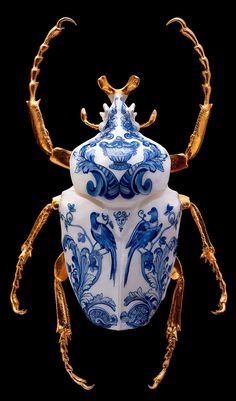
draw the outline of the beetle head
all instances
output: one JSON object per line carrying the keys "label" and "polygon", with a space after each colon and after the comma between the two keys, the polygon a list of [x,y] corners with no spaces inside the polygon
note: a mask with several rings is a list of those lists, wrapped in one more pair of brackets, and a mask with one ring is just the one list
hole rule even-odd
{"label": "beetle head", "polygon": [[132,104],[129,108],[125,103],[129,93],[138,87],[140,80],[137,76],[133,75],[131,76],[125,86],[119,89],[116,89],[110,85],[105,75],[103,75],[97,81],[99,86],[108,96],[112,104],[110,108],[108,106],[105,102],[103,106],[104,111],[100,113],[103,121],[99,125],[99,130],[101,131],[109,127],[109,120],[115,118],[120,117],[125,124],[134,128],[136,131],[139,130],[140,126],[135,120],[137,113],[133,111],[135,108],[135,104]]}

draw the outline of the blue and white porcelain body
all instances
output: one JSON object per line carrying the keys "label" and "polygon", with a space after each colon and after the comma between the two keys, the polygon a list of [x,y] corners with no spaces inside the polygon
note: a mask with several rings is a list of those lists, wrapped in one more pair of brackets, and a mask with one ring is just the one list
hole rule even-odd
{"label": "blue and white porcelain body", "polygon": [[127,107],[124,95],[116,93],[111,99],[112,103],[111,107],[104,105],[103,121],[100,125],[100,132],[93,138],[79,146],[72,152],[70,166],[73,187],[63,192],[59,207],[62,231],[62,242],[69,279],[83,311],[92,322],[102,327],[117,330],[136,328],[147,324],[156,311],[166,292],[175,260],[181,212],[181,208],[178,194],[168,187],[170,168],[170,158],[168,152],[160,145],[139,133],[139,125],[135,120],[134,105]]}

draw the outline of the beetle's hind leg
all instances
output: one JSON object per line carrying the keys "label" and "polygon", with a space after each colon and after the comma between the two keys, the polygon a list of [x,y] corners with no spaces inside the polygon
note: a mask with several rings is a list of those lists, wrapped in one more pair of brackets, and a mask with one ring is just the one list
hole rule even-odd
{"label": "beetle's hind leg", "polygon": [[69,312],[67,304],[64,290],[62,284],[67,278],[67,272],[65,262],[64,253],[61,253],[57,259],[54,266],[54,279],[55,299],[56,303],[57,323],[57,331],[60,336],[59,340],[60,346],[60,350],[63,362],[66,370],[74,382],[82,387],[86,390],[91,390],[95,385],[88,386],[85,379],[83,379],[75,374],[72,367],[69,362],[68,349],[68,342],[71,338],[71,330]]}
{"label": "beetle's hind leg", "polygon": [[171,307],[167,324],[167,328],[166,335],[168,342],[167,348],[165,354],[161,372],[153,379],[153,384],[148,386],[151,389],[156,389],[157,387],[163,379],[166,373],[169,366],[176,343],[178,339],[178,331],[181,331],[181,323],[182,305],[184,289],[184,279],[182,267],[180,262],[177,257],[175,263],[172,273],[171,278],[176,281],[175,289],[173,294]]}

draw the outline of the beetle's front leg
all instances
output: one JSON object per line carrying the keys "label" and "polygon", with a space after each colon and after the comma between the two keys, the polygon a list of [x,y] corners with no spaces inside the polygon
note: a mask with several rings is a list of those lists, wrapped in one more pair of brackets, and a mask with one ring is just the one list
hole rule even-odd
{"label": "beetle's front leg", "polygon": [[168,25],[174,22],[178,22],[181,26],[180,32],[185,36],[192,41],[194,45],[194,50],[199,54],[199,60],[203,67],[202,75],[203,75],[204,82],[202,85],[204,96],[204,101],[203,105],[200,105],[200,111],[192,134],[188,145],[184,153],[182,153],[171,155],[171,172],[175,172],[179,171],[188,167],[188,161],[195,157],[201,147],[205,134],[212,106],[210,103],[211,85],[210,86],[211,75],[209,63],[208,59],[205,54],[202,45],[199,43],[197,38],[193,31],[188,28],[184,20],[180,18],[173,18],[166,24]]}
{"label": "beetle's front leg", "polygon": [[82,387],[86,390],[91,390],[95,385],[88,386],[86,380],[85,380],[75,374],[71,365],[70,365],[68,353],[68,342],[71,338],[71,330],[69,312],[66,299],[65,293],[62,284],[68,277],[65,262],[64,253],[61,253],[57,259],[54,266],[54,285],[56,306],[57,320],[57,332],[59,333],[60,337],[59,341],[60,345],[60,350],[63,362],[66,370],[74,382]]}
{"label": "beetle's front leg", "polygon": [[37,80],[38,75],[40,71],[39,67],[43,59],[44,53],[48,50],[49,46],[49,42],[55,37],[61,34],[62,30],[64,29],[62,26],[64,22],[71,22],[76,25],[75,21],[70,18],[65,17],[60,19],[54,27],[50,30],[40,48],[34,60],[33,66],[31,70],[30,82],[29,86],[30,98],[27,102],[32,124],[33,130],[38,144],[45,153],[49,156],[51,161],[65,168],[69,168],[69,161],[71,152],[62,148],[53,148],[53,145],[47,129],[45,126],[44,120],[40,108],[40,99],[36,101],[36,94],[38,87],[39,83]]}
{"label": "beetle's front leg", "polygon": [[54,198],[50,204],[46,205],[40,213],[33,226],[28,237],[24,243],[21,248],[21,253],[17,262],[15,275],[10,296],[11,304],[14,312],[18,314],[25,314],[28,310],[21,310],[19,306],[19,301],[17,295],[17,291],[20,285],[20,280],[22,277],[22,272],[25,265],[28,259],[28,258],[32,256],[33,243],[41,229],[48,219],[53,210],[57,210],[59,205],[60,196]]}
{"label": "beetle's front leg", "polygon": [[175,348],[176,343],[178,339],[178,331],[181,331],[181,323],[182,305],[184,289],[184,279],[182,267],[180,262],[177,257],[175,263],[172,273],[171,278],[176,281],[175,289],[173,294],[171,307],[167,324],[167,328],[166,335],[168,343],[161,372],[153,379],[153,384],[148,386],[151,389],[156,389],[164,377],[170,364],[171,359]]}
{"label": "beetle's front leg", "polygon": [[204,221],[200,212],[196,205],[190,201],[188,197],[184,195],[180,195],[180,199],[183,209],[189,209],[196,224],[200,234],[202,242],[202,251],[201,257],[208,261],[212,268],[212,269],[216,276],[216,280],[219,282],[219,286],[221,290],[221,294],[217,310],[211,313],[218,314],[222,313],[226,310],[227,296],[226,285],[215,257],[215,250],[210,240]]}

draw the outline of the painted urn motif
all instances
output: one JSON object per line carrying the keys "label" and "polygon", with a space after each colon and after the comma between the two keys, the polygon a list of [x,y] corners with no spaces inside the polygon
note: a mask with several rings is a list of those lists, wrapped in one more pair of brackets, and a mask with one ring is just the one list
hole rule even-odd
{"label": "painted urn motif", "polygon": [[125,170],[127,169],[132,165],[126,162],[131,159],[132,156],[136,155],[137,151],[137,147],[138,148],[140,144],[136,141],[128,142],[124,140],[121,136],[117,136],[115,140],[111,143],[105,142],[100,143],[100,146],[103,150],[104,155],[110,157],[108,158],[114,162],[108,166],[115,170]]}

